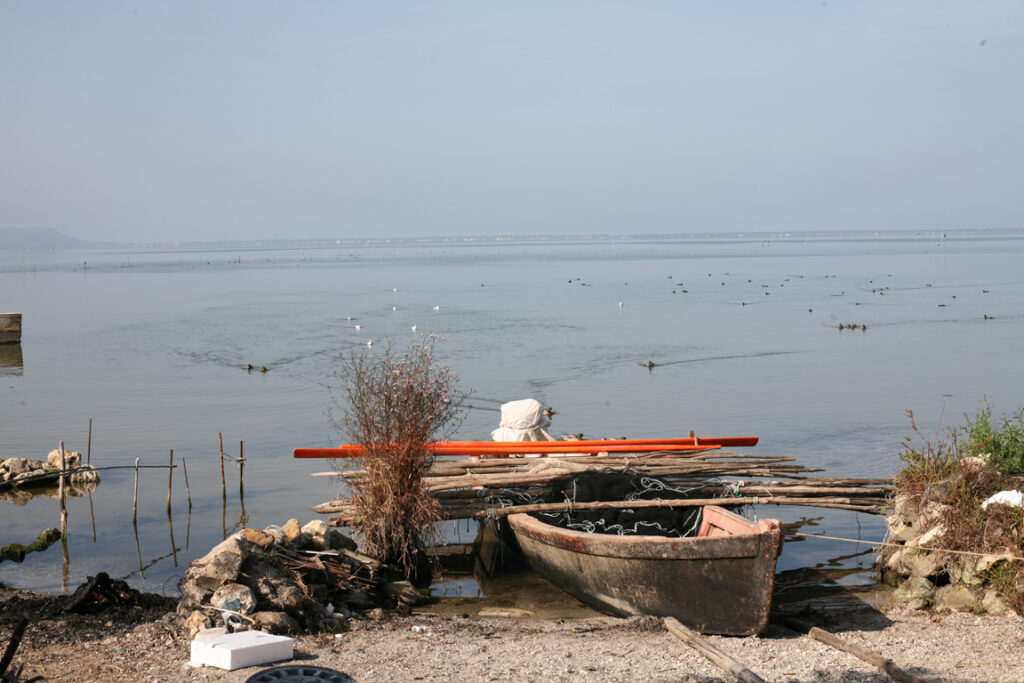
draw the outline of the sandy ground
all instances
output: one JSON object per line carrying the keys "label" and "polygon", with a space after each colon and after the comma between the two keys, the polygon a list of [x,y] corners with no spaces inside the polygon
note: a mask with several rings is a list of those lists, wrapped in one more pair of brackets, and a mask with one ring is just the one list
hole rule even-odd
{"label": "sandy ground", "polygon": [[[458,600],[446,600],[407,616],[353,619],[344,633],[296,637],[294,665],[319,666],[348,674],[354,681],[690,681],[707,683],[734,679],[669,633],[653,618],[620,619],[582,612],[563,618],[492,607],[491,616]],[[48,681],[246,681],[272,664],[231,671],[189,665],[189,645],[161,618],[167,604],[128,605],[94,614],[60,614],[49,608],[46,598],[10,593],[0,605],[0,643],[9,642],[15,612],[27,610],[33,617],[13,663],[22,668],[21,681],[43,675]],[[1024,621],[1017,614],[1003,617],[899,611],[882,612],[861,600],[838,604],[818,604],[806,609],[800,617],[884,656],[925,681],[1024,681]],[[863,683],[890,680],[868,663],[774,623],[763,637],[739,638],[711,636],[707,639],[768,681]]]}

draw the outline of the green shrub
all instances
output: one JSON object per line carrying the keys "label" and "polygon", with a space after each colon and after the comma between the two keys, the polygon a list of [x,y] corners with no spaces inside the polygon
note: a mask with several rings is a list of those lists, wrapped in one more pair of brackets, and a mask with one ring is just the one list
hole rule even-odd
{"label": "green shrub", "polygon": [[966,417],[967,425],[961,428],[967,439],[966,450],[972,455],[990,454],[991,463],[1002,473],[1017,476],[1024,475],[1024,408],[1019,408],[1012,417],[1002,416],[998,426],[993,426],[991,405],[986,398],[982,403],[977,415],[973,419]]}

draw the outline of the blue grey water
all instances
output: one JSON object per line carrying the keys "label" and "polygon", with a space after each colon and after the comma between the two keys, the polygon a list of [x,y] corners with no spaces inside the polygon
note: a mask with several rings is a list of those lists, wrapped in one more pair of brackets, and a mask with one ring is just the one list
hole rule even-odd
{"label": "blue grey water", "polygon": [[[459,438],[487,439],[502,402],[531,396],[558,410],[551,431],[601,436],[742,435],[760,436],[755,453],[790,455],[830,476],[887,477],[899,470],[901,439],[911,433],[905,410],[913,409],[926,436],[962,422],[987,396],[998,415],[1024,404],[1020,339],[1024,338],[1024,234],[913,234],[599,239],[461,240],[290,249],[269,247],[0,251],[0,310],[23,312],[21,356],[0,356],[0,457],[44,457],[63,440],[67,448],[84,452],[91,419],[93,465],[166,464],[170,450],[187,461],[193,506],[188,512],[181,474],[175,475],[171,529],[167,519],[165,470],[142,472],[137,547],[131,521],[132,471],[108,470],[92,498],[71,499],[67,568],[58,544],[19,563],[0,563],[0,582],[43,591],[63,591],[102,569],[143,589],[170,592],[186,567],[241,522],[237,472],[229,468],[227,518],[222,519],[218,432],[233,455],[245,441],[245,509],[250,527],[316,517],[308,508],[337,494],[336,483],[309,474],[330,468],[324,461],[293,461],[292,448],[339,443],[327,419],[340,353],[394,342],[400,348],[423,332],[440,335],[438,354],[473,392]],[[793,539],[785,546],[779,569],[836,564],[862,568],[849,581],[870,581],[871,552],[841,542]],[[875,516],[800,508],[760,507],[757,514],[805,521],[814,533],[880,540],[884,524]],[[57,501],[41,497],[21,506],[0,499],[1,544],[31,541],[42,529],[60,524]],[[245,372],[246,363],[269,368],[267,374]],[[867,325],[865,330],[839,330],[841,324]]]}

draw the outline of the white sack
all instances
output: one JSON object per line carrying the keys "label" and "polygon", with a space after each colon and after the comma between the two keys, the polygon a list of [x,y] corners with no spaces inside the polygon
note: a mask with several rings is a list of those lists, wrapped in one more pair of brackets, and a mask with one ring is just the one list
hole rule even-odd
{"label": "white sack", "polygon": [[501,406],[501,420],[499,428],[491,432],[494,441],[550,441],[555,440],[543,429],[551,423],[544,415],[542,405],[534,399],[525,399],[506,403]]}
{"label": "white sack", "polygon": [[982,508],[987,508],[989,504],[1003,504],[1018,507],[1024,507],[1024,493],[1016,490],[1008,490],[999,492],[986,499],[982,504]]}

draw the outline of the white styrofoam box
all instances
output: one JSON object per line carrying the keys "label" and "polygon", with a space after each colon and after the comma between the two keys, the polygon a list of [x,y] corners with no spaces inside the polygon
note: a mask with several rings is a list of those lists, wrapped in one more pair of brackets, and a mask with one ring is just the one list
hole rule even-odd
{"label": "white styrofoam box", "polygon": [[193,666],[207,665],[229,670],[250,666],[291,659],[293,655],[293,638],[269,634],[259,631],[244,631],[192,640],[190,661]]}

